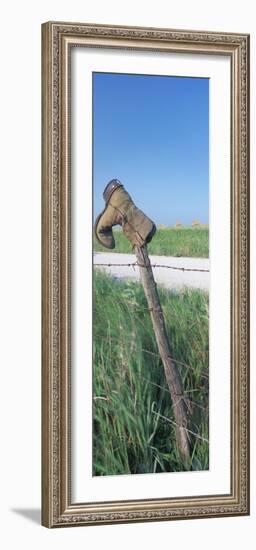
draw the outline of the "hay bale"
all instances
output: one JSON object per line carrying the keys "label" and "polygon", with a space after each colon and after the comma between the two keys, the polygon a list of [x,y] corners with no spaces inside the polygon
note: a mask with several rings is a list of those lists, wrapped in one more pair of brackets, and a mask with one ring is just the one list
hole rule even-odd
{"label": "hay bale", "polygon": [[182,221],[177,220],[175,224],[175,228],[180,228],[184,225],[180,222]]}
{"label": "hay bale", "polygon": [[192,227],[201,227],[201,224],[199,220],[193,220],[192,223]]}

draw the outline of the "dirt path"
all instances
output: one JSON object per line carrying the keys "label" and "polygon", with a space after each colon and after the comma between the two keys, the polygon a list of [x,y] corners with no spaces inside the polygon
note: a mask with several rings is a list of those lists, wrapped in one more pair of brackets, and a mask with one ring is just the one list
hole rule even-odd
{"label": "dirt path", "polygon": [[[188,287],[209,290],[209,271],[186,271],[186,269],[209,270],[209,259],[201,258],[191,258],[179,257],[159,256],[151,255],[150,260],[152,265],[156,264],[161,265],[170,266],[167,268],[155,267],[153,270],[156,282],[160,285],[170,289],[175,289],[183,287]],[[136,262],[136,257],[132,254],[128,254],[101,252],[94,252],[94,267],[98,264],[131,264]],[[139,268],[135,266],[119,266],[99,266],[98,269],[104,269],[114,277],[120,279],[128,279],[139,280]],[[175,269],[169,267],[180,268],[185,268],[185,270]]]}

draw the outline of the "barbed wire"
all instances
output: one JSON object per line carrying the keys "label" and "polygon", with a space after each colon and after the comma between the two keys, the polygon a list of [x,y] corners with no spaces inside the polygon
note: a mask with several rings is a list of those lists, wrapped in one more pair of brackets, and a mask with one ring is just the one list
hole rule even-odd
{"label": "barbed wire", "polygon": [[[201,377],[207,380],[209,379],[209,374],[204,371],[198,372],[196,368],[180,360],[175,359],[171,356],[168,357],[175,363],[186,369],[190,370]],[[135,346],[135,349],[142,352],[150,355],[161,359],[161,357],[159,353],[149,350],[146,349],[141,347]],[[119,338],[111,336],[107,336],[109,337],[101,337],[101,340],[110,341],[108,340],[118,343],[123,347],[124,347],[124,343]],[[132,341],[128,343],[134,348],[134,342]],[[208,351],[206,351],[202,350],[200,353],[208,354]],[[201,391],[202,389],[206,389],[200,386],[197,390]],[[193,391],[195,390],[186,390],[188,392]]]}
{"label": "barbed wire", "polygon": [[[184,272],[190,272],[209,273],[210,269],[184,267],[154,263],[142,264],[137,261],[133,262],[114,262],[116,263],[108,262],[95,262],[94,267],[105,267],[109,268],[114,267],[132,267],[134,270],[139,267],[148,269],[152,268],[167,269]],[[182,400],[187,404],[188,408],[193,407],[197,407],[206,413],[208,409],[189,397],[189,393],[197,392],[202,390],[207,392],[207,388],[200,386],[200,388],[183,390],[183,392],[178,402]],[[192,435],[196,438],[206,442],[209,444],[209,440],[201,435],[192,430],[178,424],[173,420],[165,416],[154,410],[154,405],[151,412],[163,420],[170,423],[178,428],[183,428],[188,433]],[[207,379],[209,378],[207,374],[202,372],[201,373],[197,373],[197,369],[183,362],[169,357],[173,362],[185,368],[190,369],[203,378]],[[169,389],[164,387],[141,375],[141,377],[146,382],[160,388],[164,391],[169,392]],[[131,303],[130,305],[135,308],[152,312],[155,308],[146,307]],[[141,348],[140,348],[142,352],[147,353],[160,358],[160,354]],[[108,398],[101,396],[95,396],[94,400],[108,400]],[[163,313],[161,308],[157,308],[158,313]],[[111,340],[114,339],[110,337]],[[175,405],[177,405],[176,401]]]}
{"label": "barbed wire", "polygon": [[[193,405],[205,411],[206,412],[208,412],[207,408],[193,400],[189,397],[183,395],[185,394],[183,394],[180,399],[180,400],[184,400],[187,404],[194,406]],[[140,377],[150,384],[157,387],[166,392],[170,394],[170,392],[168,388],[154,382],[150,380],[142,375],[139,375]],[[174,406],[172,403],[172,407]],[[176,402],[175,405],[177,404]]]}
{"label": "barbed wire", "polygon": [[[180,365],[185,368],[190,369],[198,374],[196,368],[191,366],[184,362],[173,358],[173,357],[170,356],[171,361],[172,361],[177,364]],[[161,357],[159,353],[153,352],[152,351],[141,348],[141,351],[148,354],[155,356],[159,358]],[[200,375],[202,377],[207,379],[210,377],[206,374],[201,372]]]}
{"label": "barbed wire", "polygon": [[169,418],[161,414],[157,411],[154,410],[154,406],[152,406],[152,410],[151,408],[152,413],[175,426],[183,429],[188,433],[192,434],[195,437],[209,444],[209,440],[201,435],[189,429],[184,426],[178,425],[176,422]]}
{"label": "barbed wire", "polygon": [[[209,439],[186,427],[178,424],[173,420],[163,415],[158,411],[154,411],[154,403],[153,403],[151,408],[151,412],[159,418],[160,418],[170,423],[176,427],[184,429],[187,433],[191,434],[196,438],[201,440],[209,444]],[[95,401],[111,401],[111,397],[99,396],[94,396],[93,399]],[[198,406],[198,405],[199,404],[195,403],[194,404]],[[206,410],[203,406],[202,409]],[[180,400],[184,398],[182,396]],[[172,405],[172,409],[173,407],[175,405]]]}
{"label": "barbed wire", "polygon": [[[183,400],[187,406],[190,415],[192,415],[194,406],[208,415],[208,408],[194,400],[189,394],[197,393],[198,392],[203,393],[205,397],[208,393],[208,387],[202,386],[201,385],[196,388],[184,389],[180,399],[174,405]],[[196,438],[209,443],[209,440],[196,432],[183,426],[179,425],[173,420],[155,411],[153,405],[152,409],[152,413],[156,415],[163,420],[170,423],[176,427],[185,429],[184,430]],[[182,367],[195,372],[199,376],[208,380],[208,375],[204,372],[198,373],[196,368],[180,360],[176,360],[172,357],[170,359]],[[146,382],[168,393],[170,393],[169,389],[153,381],[139,373],[137,375]],[[161,358],[160,354],[144,348],[135,347],[143,353],[147,353],[157,358]],[[107,396],[93,396],[94,401],[111,401],[111,397]],[[117,342],[123,347],[123,341],[112,336],[109,336],[102,339]],[[173,408],[174,404],[170,407]]]}
{"label": "barbed wire", "polygon": [[185,272],[200,272],[209,273],[210,269],[192,268],[180,267],[161,264],[150,264],[148,265],[140,264],[137,262],[131,262],[129,263],[94,263],[95,268],[96,267],[133,267],[134,270],[136,268],[134,267],[151,268],[163,268]]}

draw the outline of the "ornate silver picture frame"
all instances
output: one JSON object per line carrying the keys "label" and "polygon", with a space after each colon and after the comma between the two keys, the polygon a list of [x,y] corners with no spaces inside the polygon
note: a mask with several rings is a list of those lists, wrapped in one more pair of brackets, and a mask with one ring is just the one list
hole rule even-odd
{"label": "ornate silver picture frame", "polygon": [[[47,527],[58,527],[84,525],[248,515],[249,511],[249,35],[242,34],[85,24],[50,22],[42,24],[42,524]],[[230,157],[229,161],[230,184],[230,321],[228,335],[230,346],[230,378],[229,391],[230,439],[227,443],[230,455],[229,491],[182,495],[162,495],[145,498],[130,497],[119,499],[91,499],[85,494],[83,502],[74,500],[72,488],[75,464],[72,434],[74,397],[72,390],[73,363],[72,358],[72,284],[72,249],[75,245],[72,234],[72,165],[73,159],[71,94],[72,88],[72,51],[80,48],[117,53],[150,52],[155,56],[179,54],[196,58],[214,56],[218,64],[224,58],[229,60],[230,96]],[[85,186],[92,186],[92,180],[83,182]],[[85,120],[84,124],[91,128],[91,120]]]}

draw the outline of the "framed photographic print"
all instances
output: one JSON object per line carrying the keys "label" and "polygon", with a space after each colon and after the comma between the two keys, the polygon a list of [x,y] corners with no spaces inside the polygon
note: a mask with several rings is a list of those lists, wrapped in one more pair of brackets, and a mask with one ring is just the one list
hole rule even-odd
{"label": "framed photographic print", "polygon": [[249,35],[243,34],[50,22],[42,26],[42,524],[49,527],[244,515],[249,513]]}

